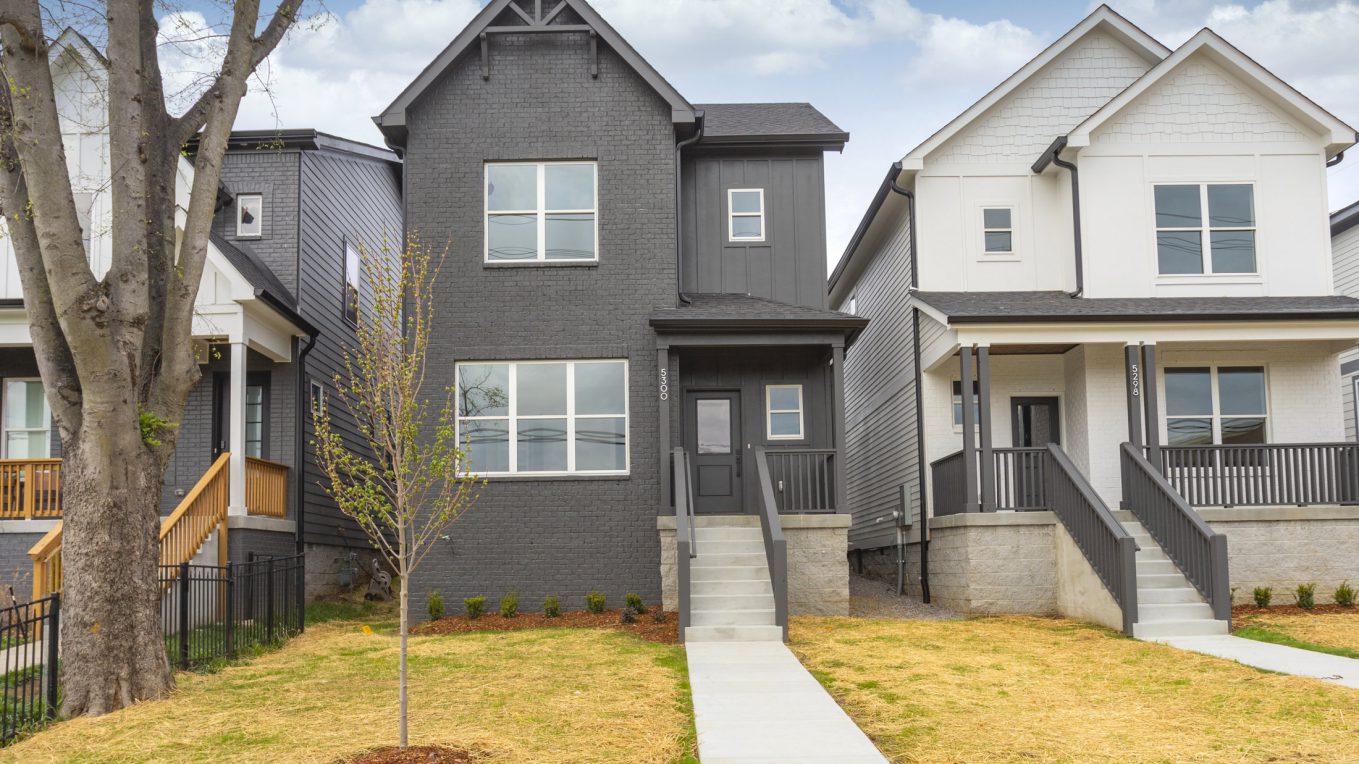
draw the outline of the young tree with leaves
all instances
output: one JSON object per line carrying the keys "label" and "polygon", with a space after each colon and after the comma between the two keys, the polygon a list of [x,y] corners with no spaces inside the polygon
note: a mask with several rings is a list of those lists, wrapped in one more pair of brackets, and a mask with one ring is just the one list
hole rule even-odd
{"label": "young tree with leaves", "polygon": [[[199,96],[177,117],[169,112],[158,56],[157,4],[149,0],[110,0],[96,5],[0,0],[0,73],[6,86],[0,94],[0,205],[13,246],[39,370],[63,448],[63,583],[61,646],[64,715],[100,714],[165,694],[174,686],[160,628],[159,498],[188,395],[201,376],[190,342],[194,304],[203,270],[224,152],[249,77],[298,18],[298,3],[287,0],[262,19],[259,0],[235,0],[223,58]],[[79,8],[106,33],[112,262],[102,279],[92,272],[72,191],[48,58],[57,14]],[[176,242],[176,171],[184,145],[197,135],[198,144],[186,218]]]}
{"label": "young tree with leaves", "polygon": [[355,420],[363,448],[356,448],[333,427],[327,406],[313,406],[315,458],[328,481],[327,488],[342,512],[357,522],[398,576],[400,623],[399,702],[399,745],[407,748],[409,588],[410,576],[439,540],[447,526],[472,505],[482,484],[469,470],[469,462],[458,439],[452,389],[427,384],[428,351],[434,313],[434,284],[443,255],[437,261],[413,233],[401,253],[384,246],[379,254],[360,249],[364,279],[371,289],[371,301],[353,292],[347,299],[363,301],[358,307],[357,346],[344,349],[345,371],[335,377],[337,396]]}

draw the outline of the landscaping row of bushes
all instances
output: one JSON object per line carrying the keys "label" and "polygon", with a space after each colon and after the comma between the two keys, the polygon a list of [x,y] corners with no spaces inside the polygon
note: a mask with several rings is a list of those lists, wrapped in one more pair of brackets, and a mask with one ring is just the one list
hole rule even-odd
{"label": "landscaping row of bushes", "polygon": [[[1315,607],[1315,583],[1298,584],[1294,592],[1296,604],[1303,609],[1311,609]],[[1356,591],[1347,582],[1343,582],[1335,591],[1332,596],[1333,602],[1340,607],[1350,608],[1354,606],[1356,598]],[[1256,606],[1266,608],[1271,605],[1273,598],[1273,589],[1269,587],[1256,587],[1253,591],[1253,596]]]}
{"label": "landscaping row of bushes", "polygon": [[[650,612],[640,595],[628,592],[625,596],[625,606],[620,615],[622,623],[634,623],[637,616]],[[519,613],[519,597],[517,592],[509,592],[501,598],[499,611],[502,618],[515,618]],[[466,616],[473,621],[485,614],[486,596],[474,596],[463,599]],[[427,608],[430,621],[445,617],[446,608],[439,592],[431,592],[428,597]],[[585,596],[585,610],[595,614],[604,613],[607,596],[602,592],[594,591]],[[554,594],[545,598],[541,609],[546,618],[558,618],[562,612],[560,598]],[[664,622],[664,612],[658,608],[653,613],[653,620]]]}

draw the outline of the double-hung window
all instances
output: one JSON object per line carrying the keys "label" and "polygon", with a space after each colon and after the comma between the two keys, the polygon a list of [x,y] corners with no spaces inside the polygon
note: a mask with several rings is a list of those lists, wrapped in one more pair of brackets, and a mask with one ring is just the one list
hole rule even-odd
{"label": "double-hung window", "polygon": [[1253,186],[1248,184],[1156,185],[1154,189],[1158,266],[1160,275],[1203,274],[1253,274],[1257,272],[1255,241],[1256,222],[1253,205]]}
{"label": "double-hung window", "polygon": [[1174,446],[1190,446],[1220,444],[1261,444],[1266,442],[1267,410],[1265,372],[1264,367],[1169,367],[1164,370],[1167,430],[1167,444]]}
{"label": "double-hung window", "polygon": [[486,263],[596,261],[598,257],[596,162],[539,162],[535,163],[488,163],[485,175],[485,199]]}
{"label": "double-hung window", "polygon": [[983,208],[982,213],[984,253],[988,255],[1008,255],[1014,253],[1013,240],[1012,209],[999,207],[997,208]]}
{"label": "double-hung window", "polygon": [[766,385],[766,419],[768,440],[803,440],[805,431],[803,397],[803,387],[799,384]]}
{"label": "double-hung window", "polygon": [[457,364],[458,438],[469,451],[471,471],[478,475],[549,474],[624,474],[628,469],[627,428],[627,363],[622,360],[594,360],[586,361],[539,361],[463,363]]}
{"label": "double-hung window", "polygon": [[4,383],[3,414],[3,437],[4,458],[17,459],[34,459],[51,457],[51,415],[41,380],[35,379],[6,379]]}
{"label": "double-hung window", "polygon": [[728,189],[728,200],[729,240],[733,242],[764,242],[765,237],[764,189]]}

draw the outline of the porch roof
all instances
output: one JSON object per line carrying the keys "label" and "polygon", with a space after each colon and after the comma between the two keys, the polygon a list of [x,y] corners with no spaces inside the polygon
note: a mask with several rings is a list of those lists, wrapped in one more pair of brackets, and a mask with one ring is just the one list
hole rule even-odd
{"label": "porch roof", "polygon": [[1336,295],[1311,296],[1091,298],[1072,296],[1064,291],[1029,291],[1025,292],[915,292],[914,297],[943,316],[949,325],[1001,323],[1008,324],[1095,321],[1101,322],[1198,321],[1359,320],[1359,299]]}
{"label": "porch roof", "polygon": [[298,313],[295,299],[273,271],[245,245],[232,242],[213,232],[209,240],[233,267],[254,287],[255,295],[299,329],[308,334],[317,334],[316,328]]}
{"label": "porch roof", "polygon": [[781,302],[745,294],[698,293],[686,295],[690,301],[686,306],[653,311],[649,323],[658,332],[763,332],[771,333],[804,332],[811,330],[843,332],[847,345],[868,325],[867,319],[841,312]]}

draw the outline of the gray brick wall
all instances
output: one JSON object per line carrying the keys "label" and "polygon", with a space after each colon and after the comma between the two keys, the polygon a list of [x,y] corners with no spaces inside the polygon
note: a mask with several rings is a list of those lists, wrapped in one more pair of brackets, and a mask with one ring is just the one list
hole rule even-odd
{"label": "gray brick wall", "polygon": [[[300,152],[295,149],[252,149],[228,153],[224,159],[222,179],[234,194],[259,194],[263,197],[262,232],[261,237],[240,239],[273,271],[283,285],[296,296],[298,288],[298,248],[299,172]],[[214,230],[229,240],[237,241],[234,205],[217,215],[214,221]]]}
{"label": "gray brick wall", "polygon": [[33,568],[32,560],[27,555],[28,550],[46,534],[42,533],[0,533],[0,608],[9,604],[7,587],[13,586],[16,597],[21,601],[29,600],[32,594]]}
{"label": "gray brick wall", "polygon": [[258,557],[288,557],[297,554],[296,538],[294,534],[248,529],[229,530],[228,539],[228,558],[234,563],[247,562],[252,552]]}
{"label": "gray brick wall", "polygon": [[[490,80],[482,80],[478,56],[469,56],[447,73],[410,112],[407,161],[407,224],[430,243],[452,245],[441,273],[429,381],[451,385],[456,361],[481,358],[626,357],[630,362],[629,477],[622,479],[500,479],[486,485],[475,508],[451,528],[452,539],[430,553],[412,584],[419,603],[430,589],[439,590],[455,607],[465,595],[484,594],[494,600],[509,589],[520,592],[524,609],[536,608],[545,594],[560,594],[568,607],[581,608],[585,592],[604,590],[612,607],[630,590],[652,601],[659,597],[657,421],[655,338],[646,320],[651,310],[675,305],[674,136],[669,107],[611,50],[600,44],[598,79],[589,77],[588,39],[583,35],[498,35],[490,43]],[[490,160],[570,159],[598,160],[600,259],[598,266],[487,268],[482,263],[483,162]]]}

